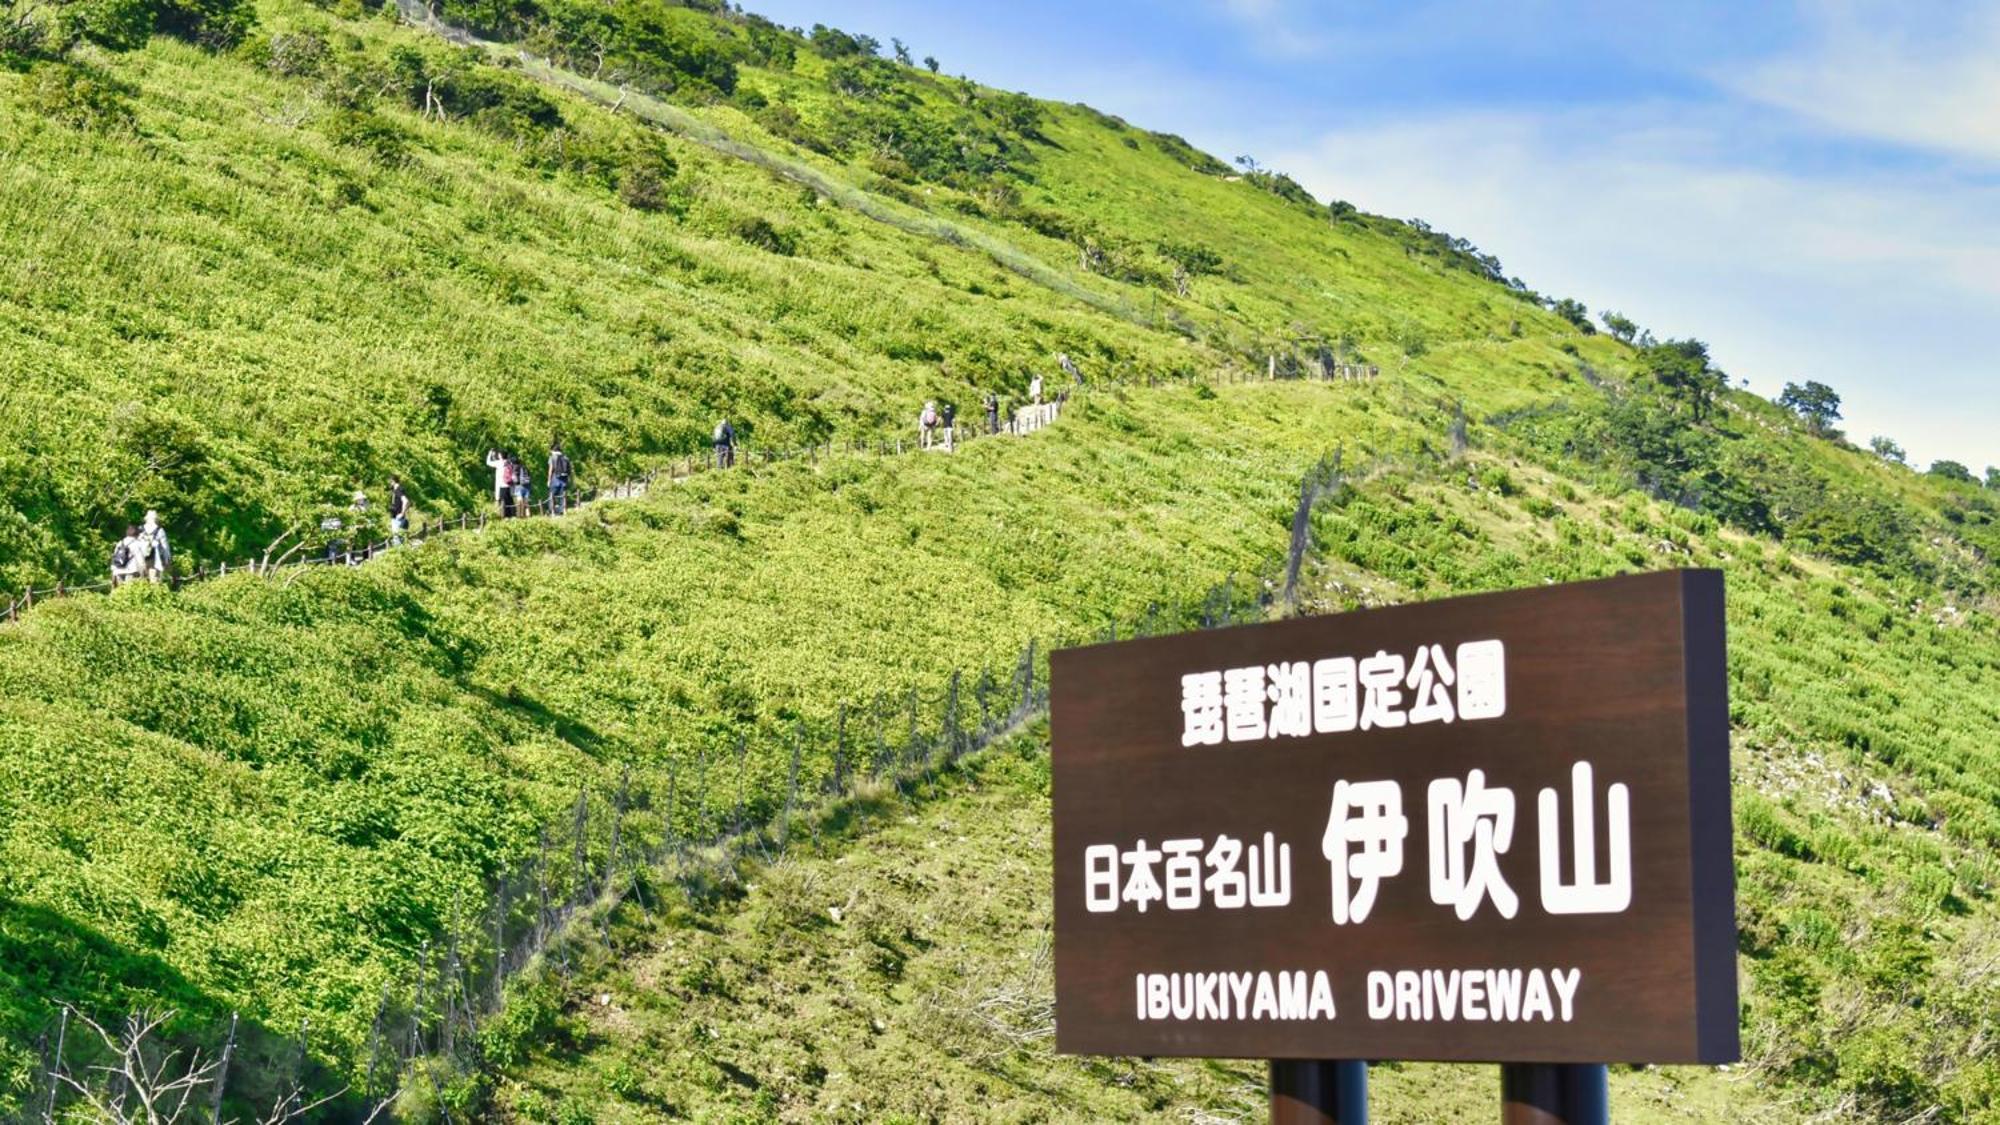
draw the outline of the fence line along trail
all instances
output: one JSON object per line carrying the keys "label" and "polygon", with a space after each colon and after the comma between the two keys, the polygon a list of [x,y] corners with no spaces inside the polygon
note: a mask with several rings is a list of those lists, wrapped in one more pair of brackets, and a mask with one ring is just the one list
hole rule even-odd
{"label": "fence line along trail", "polygon": [[[659,888],[681,886],[692,892],[732,878],[743,859],[781,857],[806,830],[815,838],[835,805],[887,786],[897,789],[1025,727],[1048,705],[1047,652],[1031,637],[1006,670],[954,670],[933,692],[910,689],[847,702],[817,721],[801,717],[778,729],[745,731],[639,776],[628,763],[613,788],[599,793],[582,784],[570,809],[542,827],[537,848],[489,881],[482,901],[465,904],[456,921],[417,951],[411,976],[383,987],[367,1035],[353,1056],[317,1057],[306,1026],[292,1032],[246,1023],[238,1014],[213,1029],[182,1028],[170,1044],[155,1024],[137,1039],[111,1025],[89,1024],[68,1004],[51,1009],[30,1101],[54,1121],[65,1107],[101,1106],[121,1097],[126,1121],[148,1120],[135,1089],[93,1088],[89,1075],[110,1075],[106,1061],[155,1057],[190,1042],[206,1048],[177,1055],[184,1073],[161,1073],[153,1086],[217,1107],[232,1098],[263,1113],[258,1092],[276,1088],[289,1105],[339,1105],[356,1120],[379,1120],[409,1083],[436,1084],[439,1064],[477,1066],[480,1026],[504,1007],[507,981],[529,971],[572,972],[572,938],[610,933],[610,911],[624,903],[657,910]],[[1150,607],[1142,617],[1092,640],[1149,635],[1177,619],[1215,628],[1263,617],[1275,597],[1272,583],[1237,583],[1232,577],[1194,601]],[[841,455],[915,453],[921,445],[912,437],[746,452],[743,466]],[[591,490],[572,510],[591,502],[640,496],[661,480],[678,481],[714,468],[692,455],[639,478]],[[1027,436],[1058,422],[1067,397],[1018,409],[999,432]],[[1190,381],[1141,376],[1107,383],[1156,388]],[[463,516],[424,525],[431,533],[484,524]],[[1262,367],[1243,375],[1215,374],[1213,382],[1262,382]]]}

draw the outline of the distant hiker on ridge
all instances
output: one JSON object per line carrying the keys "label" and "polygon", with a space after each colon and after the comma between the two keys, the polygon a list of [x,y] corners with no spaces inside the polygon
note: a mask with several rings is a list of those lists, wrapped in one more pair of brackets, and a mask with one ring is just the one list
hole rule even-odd
{"label": "distant hiker on ridge", "polygon": [[524,463],[519,457],[510,455],[509,461],[515,516],[524,518],[532,514],[531,499],[531,477],[525,467]]}
{"label": "distant hiker on ridge", "polygon": [[143,557],[144,548],[141,542],[138,526],[128,525],[123,538],[114,547],[111,558],[111,580],[114,587],[134,580],[143,575],[145,568]]}
{"label": "distant hiker on ridge", "polygon": [[920,448],[927,449],[932,447],[934,433],[939,424],[940,420],[935,401],[927,401],[921,411],[918,422],[920,433]]}
{"label": "distant hiker on ridge", "polygon": [[408,528],[408,515],[410,503],[399,477],[392,476],[389,481],[389,497],[387,510],[389,519],[390,537],[389,542],[392,547],[399,547],[403,545]]}
{"label": "distant hiker on ridge", "polygon": [[503,518],[510,515],[511,500],[512,494],[508,468],[509,461],[506,455],[497,450],[490,449],[484,461],[494,472],[494,498]]}
{"label": "distant hiker on ridge", "polygon": [[989,434],[998,434],[1000,430],[999,420],[1000,404],[997,394],[989,392],[985,395],[984,404]]}
{"label": "distant hiker on ridge", "polygon": [[168,572],[171,562],[171,550],[167,535],[159,523],[157,512],[148,509],[139,538],[141,549],[141,559],[147,581],[157,583],[162,574]]}
{"label": "distant hiker on ridge", "polygon": [[552,442],[548,463],[547,482],[549,515],[566,514],[570,487],[571,463],[558,442]]}
{"label": "distant hiker on ridge", "polygon": [[1043,386],[1043,378],[1038,374],[1034,374],[1031,378],[1029,389],[1029,396],[1032,403],[1038,405],[1042,402]]}
{"label": "distant hiker on ridge", "polygon": [[942,406],[941,417],[941,425],[944,447],[947,452],[955,451],[955,421],[956,411],[955,404],[947,402]]}
{"label": "distant hiker on ridge", "polygon": [[735,464],[735,451],[736,437],[734,429],[727,417],[720,420],[714,431],[713,441],[716,469],[730,469]]}

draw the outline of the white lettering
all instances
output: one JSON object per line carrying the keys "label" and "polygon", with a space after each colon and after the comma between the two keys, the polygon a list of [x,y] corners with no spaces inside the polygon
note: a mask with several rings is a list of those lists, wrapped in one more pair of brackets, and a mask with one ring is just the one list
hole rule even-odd
{"label": "white lettering", "polygon": [[1266,722],[1264,706],[1266,699],[1265,670],[1262,666],[1226,670],[1223,674],[1227,740],[1231,742],[1258,741],[1266,737]]}
{"label": "white lettering", "polygon": [[1307,975],[1303,970],[1278,973],[1280,1019],[1303,1019],[1307,1016],[1309,984]]}
{"label": "white lettering", "polygon": [[1117,909],[1119,898],[1119,850],[1115,844],[1090,845],[1085,850],[1086,876],[1086,907],[1088,912],[1097,913],[1113,912]]}
{"label": "white lettering", "polygon": [[[1322,842],[1323,855],[1331,865],[1331,912],[1335,924],[1361,923],[1366,920],[1376,899],[1381,880],[1400,874],[1403,864],[1403,842],[1408,833],[1408,819],[1403,815],[1400,785],[1396,781],[1350,782],[1342,779],[1334,785],[1332,807]],[[1350,878],[1357,883],[1350,896]]]}
{"label": "white lettering", "polygon": [[1461,1010],[1465,1019],[1472,1020],[1484,1020],[1488,1018],[1484,1005],[1483,989],[1486,977],[1485,973],[1469,972],[1464,975],[1461,981]]}
{"label": "white lettering", "polygon": [[1170,1011],[1170,998],[1167,978],[1162,974],[1147,974],[1147,1003],[1148,1019],[1166,1019]]}
{"label": "white lettering", "polygon": [[1251,1016],[1258,1019],[1275,1018],[1279,1015],[1275,990],[1271,974],[1267,971],[1256,973],[1256,992]]}
{"label": "white lettering", "polygon": [[1570,1022],[1573,1017],[1573,1001],[1580,982],[1580,969],[1573,968],[1566,971],[1560,969],[1554,970],[1550,974],[1557,991],[1560,1005],[1560,1017],[1563,1022]]}
{"label": "white lettering", "polygon": [[1405,669],[1404,657],[1379,650],[1374,656],[1361,660],[1358,665],[1358,676],[1364,691],[1358,727],[1364,731],[1377,727],[1399,728],[1405,725],[1407,717],[1400,709],[1402,697],[1401,687]]}
{"label": "white lettering", "polygon": [[1379,970],[1370,970],[1366,978],[1367,1002],[1368,1017],[1372,1020],[1380,1020],[1389,1018],[1393,1012],[1395,997],[1393,979],[1389,973]]}
{"label": "white lettering", "polygon": [[1243,852],[1242,842],[1227,835],[1219,835],[1204,858],[1210,872],[1205,881],[1206,888],[1215,906],[1224,909],[1242,908],[1247,902],[1246,878],[1238,867]]}
{"label": "white lettering", "polygon": [[1488,897],[1502,918],[1513,918],[1519,901],[1499,869],[1497,856],[1510,848],[1514,824],[1515,804],[1512,789],[1485,787],[1483,770],[1473,769],[1463,784],[1455,778],[1436,779],[1428,786],[1430,895],[1436,904],[1452,906],[1460,921],[1469,920]]}
{"label": "white lettering", "polygon": [[1269,714],[1268,735],[1274,738],[1282,736],[1299,737],[1309,736],[1313,730],[1310,678],[1311,666],[1304,662],[1288,662],[1269,665],[1266,670],[1269,681],[1267,695],[1272,706]]}
{"label": "white lettering", "polygon": [[1577,761],[1572,768],[1574,882],[1565,885],[1561,879],[1560,815],[1558,794],[1550,787],[1539,792],[1540,891],[1543,908],[1552,914],[1619,913],[1631,904],[1631,843],[1628,787],[1621,783],[1608,787],[1609,874],[1602,884],[1596,879],[1596,846],[1593,771],[1589,761]]}
{"label": "white lettering", "polygon": [[1396,999],[1396,1018],[1400,1020],[1419,1020],[1424,1018],[1421,997],[1421,978],[1417,972],[1406,970],[1399,970],[1395,975]]}
{"label": "white lettering", "polygon": [[1503,643],[1496,639],[1461,644],[1456,648],[1458,716],[1465,721],[1503,717],[1506,709],[1505,652]]}
{"label": "white lettering", "polygon": [[1354,730],[1358,723],[1356,662],[1352,657],[1317,660],[1312,666],[1313,696],[1313,726],[1316,733],[1340,733]]}
{"label": "white lettering", "polygon": [[1521,1010],[1521,1020],[1529,1021],[1539,1017],[1546,1022],[1553,1020],[1554,1016],[1546,979],[1542,970],[1533,968],[1526,974],[1524,997]]}
{"label": "white lettering", "polygon": [[1311,987],[1311,998],[1307,1018],[1318,1018],[1331,1019],[1336,1018],[1335,1004],[1329,974],[1323,970],[1314,970]]}
{"label": "white lettering", "polygon": [[1192,910],[1201,906],[1201,871],[1200,854],[1204,843],[1200,838],[1164,840],[1160,848],[1165,856],[1165,903],[1169,910]]}
{"label": "white lettering", "polygon": [[1184,715],[1183,747],[1220,744],[1224,738],[1222,677],[1219,671],[1186,675],[1182,677],[1182,708]]}
{"label": "white lettering", "polygon": [[1252,907],[1276,907],[1288,905],[1291,899],[1291,850],[1289,844],[1276,845],[1273,833],[1265,832],[1261,857],[1257,845],[1249,846],[1247,863],[1249,878],[1248,898]]}
{"label": "white lettering", "polygon": [[1234,1019],[1248,1018],[1248,998],[1253,978],[1250,973],[1229,973],[1228,984],[1233,1000]]}
{"label": "white lettering", "polygon": [[1486,989],[1494,1019],[1512,1022],[1519,1018],[1522,980],[1522,972],[1517,969],[1486,970]]}
{"label": "white lettering", "polygon": [[1222,975],[1218,973],[1206,973],[1200,975],[1201,985],[1199,992],[1197,1010],[1197,1019],[1220,1019],[1224,1017],[1222,982]]}

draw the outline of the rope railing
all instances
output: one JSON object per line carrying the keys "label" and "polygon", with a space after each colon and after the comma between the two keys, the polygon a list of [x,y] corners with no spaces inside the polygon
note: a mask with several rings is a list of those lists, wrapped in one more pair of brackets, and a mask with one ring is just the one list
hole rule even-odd
{"label": "rope railing", "polygon": [[[144,576],[79,583],[58,582],[49,588],[31,588],[7,597],[0,622],[15,622],[38,602],[85,593],[107,592],[127,583],[165,584],[173,589],[245,572],[267,576],[281,571],[318,566],[356,566],[404,546],[415,546],[443,533],[483,530],[490,524],[535,517],[561,517],[606,500],[627,500],[642,497],[662,478],[679,482],[701,473],[801,461],[816,463],[842,454],[888,456],[916,451],[922,444],[897,438],[831,440],[790,447],[733,447],[729,457],[687,455],[633,478],[568,492],[559,497],[548,493],[526,504],[516,515],[506,516],[497,499],[492,510],[424,518],[414,522],[406,532],[355,544],[335,539],[309,554],[295,549],[275,561],[267,555],[238,562],[203,563],[187,573],[167,573],[156,579]],[[961,425],[945,444],[947,448],[988,435]],[[1041,427],[1024,428],[1011,424],[997,433],[1023,435]]]}

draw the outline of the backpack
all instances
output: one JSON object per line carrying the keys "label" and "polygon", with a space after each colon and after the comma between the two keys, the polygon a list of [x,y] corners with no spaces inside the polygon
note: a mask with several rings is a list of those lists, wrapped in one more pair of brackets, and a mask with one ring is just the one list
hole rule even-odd
{"label": "backpack", "polygon": [[121,570],[128,568],[131,562],[131,550],[129,541],[121,540],[116,546],[110,560],[114,568]]}
{"label": "backpack", "polygon": [[566,483],[570,477],[571,465],[566,455],[558,452],[552,462],[553,477]]}
{"label": "backpack", "polygon": [[734,437],[733,428],[726,421],[719,424],[714,433],[714,442],[719,445],[732,442]]}

